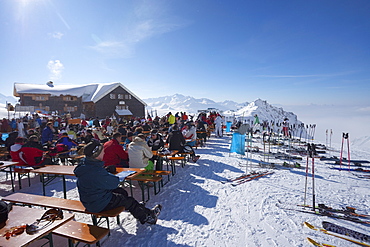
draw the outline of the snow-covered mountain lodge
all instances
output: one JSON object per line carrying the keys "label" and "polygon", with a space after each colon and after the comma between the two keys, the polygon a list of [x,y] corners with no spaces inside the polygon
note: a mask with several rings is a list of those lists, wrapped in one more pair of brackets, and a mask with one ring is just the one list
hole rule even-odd
{"label": "snow-covered mountain lodge", "polygon": [[34,84],[14,83],[14,90],[13,95],[20,98],[19,102],[21,106],[34,106],[35,111],[45,113],[58,112],[59,116],[69,113],[74,117],[79,117],[82,113],[87,117],[95,117],[104,118],[113,114],[121,116],[136,116],[138,117],[145,116],[145,111],[146,103],[119,82],[109,83],[101,83],[73,86],[75,85],[53,85],[52,82],[45,84]]}

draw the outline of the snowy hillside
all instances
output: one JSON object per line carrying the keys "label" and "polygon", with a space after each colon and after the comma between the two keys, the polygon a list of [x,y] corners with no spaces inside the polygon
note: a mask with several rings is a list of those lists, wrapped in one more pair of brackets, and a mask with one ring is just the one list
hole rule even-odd
{"label": "snowy hillside", "polygon": [[351,141],[351,148],[353,149],[357,149],[369,152],[370,148],[370,136],[364,136],[360,138],[357,138]]}
{"label": "snowy hillside", "polygon": [[287,112],[282,109],[284,108],[279,108],[271,105],[266,101],[259,99],[257,99],[241,109],[235,111],[227,111],[223,113],[226,115],[230,115],[235,116],[241,118],[248,119],[253,121],[255,113],[259,118],[260,122],[267,121],[269,122],[280,123],[282,122],[284,118],[288,118],[291,124],[300,124],[300,122],[295,114],[291,112]]}
{"label": "snowy hillside", "polygon": [[148,104],[147,108],[150,113],[152,110],[155,115],[155,110],[160,117],[166,114],[170,111],[174,114],[174,113],[179,112],[185,112],[192,115],[196,114],[200,110],[206,110],[209,108],[213,108],[223,112],[232,109],[236,110],[246,105],[247,103],[242,104],[232,101],[216,102],[212,100],[206,98],[196,99],[190,96],[186,96],[179,94],[174,95],[155,98],[142,99]]}
{"label": "snowy hillside", "polygon": [[171,111],[173,113],[186,111],[189,114],[197,114],[198,110],[206,110],[210,108],[216,109],[224,115],[228,117],[236,117],[242,120],[253,120],[256,113],[259,117],[260,121],[276,122],[282,122],[284,118],[288,118],[291,124],[295,124],[299,123],[297,116],[293,113],[284,111],[283,108],[279,108],[271,105],[266,101],[258,99],[250,103],[246,102],[241,104],[233,101],[216,102],[206,98],[196,99],[192,97],[179,94],[174,94],[176,95],[156,98],[143,99],[148,105],[148,111],[155,113],[156,110],[159,116],[164,115]]}
{"label": "snowy hillside", "polygon": [[6,102],[14,104],[16,101],[17,103],[17,99],[15,97],[11,96],[6,96],[0,93],[0,103],[3,103],[5,106]]}

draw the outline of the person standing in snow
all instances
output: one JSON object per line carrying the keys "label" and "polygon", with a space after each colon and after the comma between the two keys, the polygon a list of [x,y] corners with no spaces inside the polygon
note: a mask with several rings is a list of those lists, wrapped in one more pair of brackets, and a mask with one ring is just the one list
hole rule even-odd
{"label": "person standing in snow", "polygon": [[169,112],[167,116],[168,120],[167,118],[168,123],[170,126],[174,124],[175,124],[176,120],[175,116],[171,114],[173,113]]}
{"label": "person standing in snow", "polygon": [[158,215],[162,207],[161,205],[157,205],[152,209],[147,208],[138,202],[132,197],[128,196],[128,193],[121,187],[119,187],[120,181],[118,177],[108,172],[103,166],[104,148],[99,142],[95,140],[87,144],[84,149],[84,153],[86,157],[74,170],[74,172],[77,178],[77,186],[80,199],[82,203],[88,211],[96,213],[113,209],[122,206],[132,214],[135,218],[139,220],[141,224],[156,224]]}
{"label": "person standing in snow", "polygon": [[26,138],[24,137],[26,137],[24,124],[23,123],[21,119],[17,119],[17,125],[18,133],[18,137]]}
{"label": "person standing in snow", "polygon": [[221,116],[219,115],[221,114],[217,114],[217,118],[216,116],[214,123],[215,123],[215,133],[216,137],[222,137],[223,135],[222,127],[223,123],[223,120]]}
{"label": "person standing in snow", "polygon": [[285,137],[289,137],[289,119],[287,118],[285,118],[282,124],[283,125],[282,132],[283,130],[283,134]]}
{"label": "person standing in snow", "polygon": [[254,116],[253,129],[255,129],[251,132],[258,133],[256,132],[261,130],[259,130],[260,124],[259,118],[257,114],[255,114]]}

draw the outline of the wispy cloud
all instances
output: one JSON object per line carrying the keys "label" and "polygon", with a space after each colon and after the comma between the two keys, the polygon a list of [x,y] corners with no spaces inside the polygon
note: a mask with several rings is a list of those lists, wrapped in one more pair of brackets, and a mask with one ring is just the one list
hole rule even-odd
{"label": "wispy cloud", "polygon": [[47,67],[49,69],[50,73],[50,80],[60,80],[62,76],[62,72],[64,69],[64,65],[59,61],[61,60],[52,60],[48,62]]}
{"label": "wispy cloud", "polygon": [[65,35],[63,33],[59,32],[54,32],[52,33],[48,33],[48,36],[52,38],[59,39],[60,39]]}
{"label": "wispy cloud", "polygon": [[122,31],[114,39],[106,40],[92,33],[92,37],[96,43],[96,45],[89,47],[107,56],[129,57],[133,54],[137,45],[153,37],[174,31],[189,24],[188,22],[178,20],[170,17],[167,13],[167,6],[159,1],[154,3],[144,1],[140,5],[136,6],[135,10],[133,11],[134,15],[129,24],[125,23],[121,28]]}
{"label": "wispy cloud", "polygon": [[67,22],[63,17],[57,10],[56,13],[57,15],[61,21],[65,26],[66,28],[70,30],[71,28]]}
{"label": "wispy cloud", "polygon": [[328,74],[315,74],[297,75],[256,75],[255,77],[273,78],[303,78],[320,77],[333,77],[347,75],[352,74],[356,71],[348,71],[344,72]]}
{"label": "wispy cloud", "polygon": [[356,110],[359,112],[369,112],[370,114],[370,106],[366,107],[363,107]]}

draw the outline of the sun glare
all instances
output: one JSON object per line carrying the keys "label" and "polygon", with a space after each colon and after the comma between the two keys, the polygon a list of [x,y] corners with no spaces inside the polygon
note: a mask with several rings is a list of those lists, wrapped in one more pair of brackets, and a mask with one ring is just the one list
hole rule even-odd
{"label": "sun glare", "polygon": [[18,1],[22,7],[25,7],[29,5],[34,3],[38,3],[43,1],[45,0],[18,0]]}

